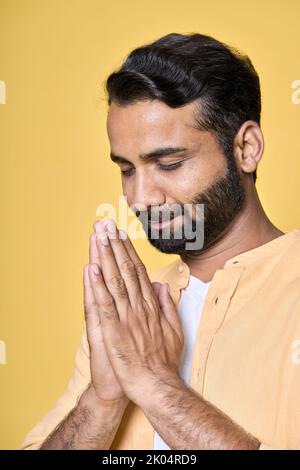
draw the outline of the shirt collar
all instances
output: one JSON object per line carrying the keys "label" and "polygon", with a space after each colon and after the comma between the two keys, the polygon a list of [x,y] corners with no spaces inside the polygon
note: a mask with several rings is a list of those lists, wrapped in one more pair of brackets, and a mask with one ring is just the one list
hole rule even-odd
{"label": "shirt collar", "polygon": [[[223,269],[238,266],[247,266],[250,262],[270,256],[274,255],[290,245],[294,241],[298,238],[300,241],[300,227],[290,232],[286,232],[282,235],[258,247],[241,253],[227,260],[224,265]],[[179,258],[168,266],[167,277],[171,290],[176,291],[187,287],[189,281],[190,271],[188,265]]]}
{"label": "shirt collar", "polygon": [[242,265],[246,265],[253,261],[277,254],[278,253],[285,249],[298,238],[300,240],[300,227],[294,230],[289,232],[284,232],[284,234],[268,242],[250,250],[243,252],[236,256],[231,258],[225,262],[224,267],[229,267],[237,264]]}

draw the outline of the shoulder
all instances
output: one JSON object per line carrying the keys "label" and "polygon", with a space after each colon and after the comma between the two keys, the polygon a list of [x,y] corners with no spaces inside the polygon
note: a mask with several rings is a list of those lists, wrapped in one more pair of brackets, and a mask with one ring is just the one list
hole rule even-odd
{"label": "shoulder", "polygon": [[281,259],[282,265],[282,273],[288,276],[288,272],[295,280],[300,280],[299,275],[300,277],[300,229],[297,229],[289,233],[291,237],[291,242],[288,246]]}

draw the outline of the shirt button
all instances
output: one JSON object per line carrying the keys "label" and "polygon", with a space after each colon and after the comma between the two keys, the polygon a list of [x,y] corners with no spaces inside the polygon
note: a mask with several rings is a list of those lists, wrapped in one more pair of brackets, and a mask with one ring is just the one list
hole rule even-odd
{"label": "shirt button", "polygon": [[183,265],[181,264],[179,264],[178,269],[179,272],[182,273],[184,269]]}

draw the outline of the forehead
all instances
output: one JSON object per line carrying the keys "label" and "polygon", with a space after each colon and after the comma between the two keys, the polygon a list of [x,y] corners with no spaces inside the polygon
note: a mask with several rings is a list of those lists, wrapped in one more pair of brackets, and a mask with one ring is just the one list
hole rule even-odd
{"label": "forehead", "polygon": [[194,103],[190,103],[180,108],[171,108],[164,103],[157,100],[151,101],[143,101],[133,104],[125,106],[120,106],[113,102],[109,109],[107,119],[107,132],[113,152],[132,152],[133,149],[144,152],[153,150],[153,146],[165,145],[183,145],[191,147],[191,143],[197,139],[201,133],[195,128],[196,124],[194,116],[196,108]]}

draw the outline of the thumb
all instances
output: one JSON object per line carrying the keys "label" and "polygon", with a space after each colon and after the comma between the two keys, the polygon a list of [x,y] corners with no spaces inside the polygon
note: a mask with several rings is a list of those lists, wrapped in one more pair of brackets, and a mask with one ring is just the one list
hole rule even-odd
{"label": "thumb", "polygon": [[159,282],[156,281],[151,283],[152,285],[152,287],[157,297],[159,297],[159,293],[160,289],[162,286],[163,285]]}
{"label": "thumb", "polygon": [[170,292],[169,283],[164,283],[160,289],[158,297],[159,297],[160,306],[164,315],[168,322],[180,338],[183,334],[180,319],[177,312],[177,308],[171,296]]}

